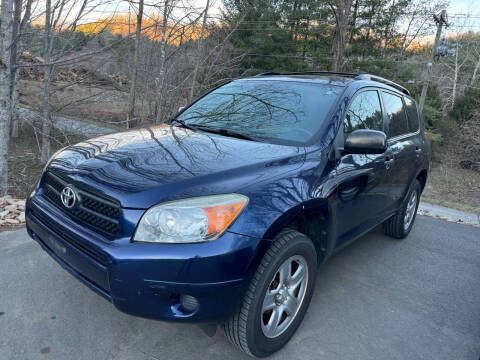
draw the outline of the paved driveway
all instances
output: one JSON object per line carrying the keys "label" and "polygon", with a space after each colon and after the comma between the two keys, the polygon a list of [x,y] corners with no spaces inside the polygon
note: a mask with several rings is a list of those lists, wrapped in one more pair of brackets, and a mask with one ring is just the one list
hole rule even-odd
{"label": "paved driveway", "polygon": [[[287,347],[272,357],[276,359],[389,359],[461,359],[478,360],[480,353],[480,228],[456,224],[419,216],[410,237],[401,242],[385,238],[377,229],[344,250],[320,268],[314,297],[303,323]],[[248,358],[228,344],[219,330],[214,338],[206,337],[200,329],[192,325],[163,323],[132,317],[118,312],[111,304],[92,292],[62,269],[28,238],[24,230],[0,233],[0,359],[116,359],[142,360],[147,359],[239,359]]]}

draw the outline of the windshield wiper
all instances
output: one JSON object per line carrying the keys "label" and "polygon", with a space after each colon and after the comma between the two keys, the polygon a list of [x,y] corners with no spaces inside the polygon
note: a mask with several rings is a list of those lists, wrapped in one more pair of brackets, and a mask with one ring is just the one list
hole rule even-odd
{"label": "windshield wiper", "polygon": [[176,123],[180,124],[181,126],[190,130],[195,131],[197,130],[197,127],[186,124],[185,122],[176,118],[172,118],[168,120],[168,122],[169,124]]}
{"label": "windshield wiper", "polygon": [[262,140],[260,138],[247,135],[227,129],[221,128],[214,128],[206,126],[199,125],[195,125],[195,128],[203,131],[232,137],[247,140],[254,141],[258,141]]}

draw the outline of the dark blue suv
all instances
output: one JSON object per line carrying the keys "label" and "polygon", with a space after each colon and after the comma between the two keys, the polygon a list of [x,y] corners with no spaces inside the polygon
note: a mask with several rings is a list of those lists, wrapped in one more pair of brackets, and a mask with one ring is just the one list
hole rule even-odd
{"label": "dark blue suv", "polygon": [[62,266],[85,284],[126,313],[154,319],[222,324],[227,338],[237,347],[251,355],[262,357],[277,351],[291,338],[305,314],[314,290],[317,266],[337,251],[379,224],[383,224],[386,234],[399,239],[406,237],[412,228],[419,200],[427,178],[430,151],[416,103],[405,88],[385,79],[370,75],[318,72],[304,73],[267,73],[254,77],[232,81],[211,91],[180,112],[166,124],[136,129],[95,138],[61,150],[50,159],[40,180],[27,200],[27,228],[30,235]]}

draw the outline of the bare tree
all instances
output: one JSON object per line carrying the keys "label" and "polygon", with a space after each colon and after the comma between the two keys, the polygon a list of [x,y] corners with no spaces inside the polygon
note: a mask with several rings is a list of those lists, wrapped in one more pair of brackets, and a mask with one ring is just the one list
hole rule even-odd
{"label": "bare tree", "polygon": [[344,58],[346,43],[346,35],[347,31],[350,12],[352,5],[352,0],[337,0],[329,2],[329,5],[333,13],[335,20],[336,25],[335,30],[332,46],[333,61],[332,62],[332,71],[342,71],[344,63]]}
{"label": "bare tree", "polygon": [[13,14],[13,0],[3,0],[0,9],[0,196],[6,195],[8,190],[8,153],[10,133],[10,118],[9,116],[11,105],[9,86],[10,70],[10,56],[12,40]]}
{"label": "bare tree", "polygon": [[480,69],[480,41],[476,40],[472,45],[471,50],[471,55],[473,63],[475,64],[470,83],[470,86],[474,86],[476,83],[477,76]]}
{"label": "bare tree", "polygon": [[[79,5],[77,1],[69,0],[56,0],[52,6],[52,0],[45,0],[45,24],[43,40],[43,59],[44,63],[43,82],[44,87],[42,109],[42,137],[41,155],[40,160],[44,163],[50,158],[50,142],[52,122],[50,102],[52,91],[51,84],[55,66],[59,64],[65,64],[75,59],[61,59],[67,52],[67,41],[60,48],[56,54],[53,53],[54,47],[54,41],[57,35],[61,33],[75,33],[78,23],[87,12],[86,8],[89,0],[83,0]],[[94,11],[94,7],[88,10]]]}
{"label": "bare tree", "polygon": [[193,98],[198,74],[199,66],[202,60],[202,55],[204,48],[204,37],[207,20],[208,12],[210,4],[210,0],[207,1],[203,14],[203,18],[201,30],[200,37],[197,41],[198,46],[198,50],[196,58],[195,65],[192,77],[192,83],[188,100],[190,103]]}
{"label": "bare tree", "polygon": [[129,106],[127,118],[127,128],[129,128],[131,122],[135,117],[136,88],[137,77],[138,71],[138,61],[140,49],[140,43],[141,35],[144,4],[144,0],[139,0],[138,7],[136,27],[135,44],[135,50],[133,62],[132,67],[132,73],[130,87],[129,102]]}
{"label": "bare tree", "polygon": [[[52,25],[52,11],[51,0],[46,0],[45,7],[45,19],[44,42],[44,48],[43,52],[45,65],[44,68],[44,90],[42,111],[43,115],[42,134],[41,161],[45,163],[49,159],[50,151],[50,115],[51,75],[53,70],[53,66],[51,63],[51,55],[53,46]],[[61,6],[63,9],[63,1]]]}
{"label": "bare tree", "polygon": [[163,12],[161,30],[160,60],[159,71],[159,75],[157,79],[157,89],[158,93],[157,97],[156,114],[155,123],[161,123],[163,114],[162,111],[163,99],[165,80],[165,73],[166,53],[167,37],[166,35],[168,20],[173,8],[171,0],[165,0],[163,8]]}

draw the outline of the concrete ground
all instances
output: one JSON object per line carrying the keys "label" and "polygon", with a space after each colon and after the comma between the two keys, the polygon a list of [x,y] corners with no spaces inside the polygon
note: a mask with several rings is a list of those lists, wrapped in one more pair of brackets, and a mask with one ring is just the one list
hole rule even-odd
{"label": "concrete ground", "polygon": [[[271,358],[278,359],[436,359],[480,359],[480,228],[419,216],[410,236],[404,242],[387,238],[377,229],[345,249],[320,267],[314,297],[302,325],[288,345]],[[219,330],[213,338],[206,337],[199,328],[193,325],[157,322],[133,317],[118,312],[111,304],[92,292],[66,272],[43,252],[37,244],[29,240],[24,229],[0,234],[0,359],[116,359],[142,360],[147,359],[243,359],[248,358],[228,344]]]}

